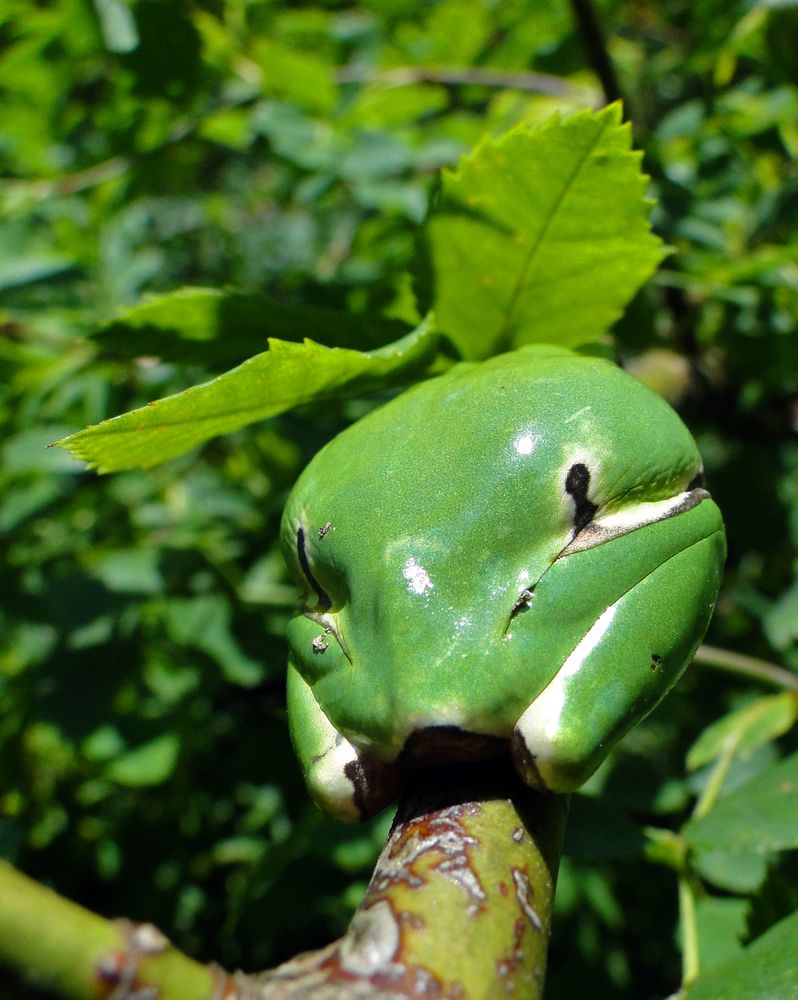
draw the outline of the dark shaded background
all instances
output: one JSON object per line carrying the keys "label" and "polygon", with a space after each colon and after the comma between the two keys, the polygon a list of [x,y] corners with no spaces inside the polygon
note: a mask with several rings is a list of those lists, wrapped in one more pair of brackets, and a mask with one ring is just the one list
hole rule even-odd
{"label": "dark shaded background", "polygon": [[[98,478],[48,443],[73,430],[204,379],[265,345],[255,331],[200,357],[139,356],[112,337],[92,340],[97,327],[144,294],[193,284],[266,292],[286,302],[407,315],[418,232],[437,173],[486,133],[604,100],[596,72],[625,97],[655,197],[654,227],[676,251],[615,330],[620,358],[673,402],[697,435],[729,532],[729,568],[709,640],[798,669],[798,460],[797,215],[798,203],[798,9],[793,5],[712,0],[597,3],[607,40],[604,49],[565,2],[530,0],[374,0],[360,4],[138,0],[7,0],[0,32],[0,381],[1,448],[0,854],[104,915],[153,920],[193,955],[248,969],[263,967],[339,934],[359,897],[390,817],[357,829],[338,828],[308,804],[287,737],[283,705],[284,625],[295,598],[274,543],[282,503],[300,468],[328,436],[363,411],[361,404],[334,405],[254,427],[152,471]],[[694,668],[653,718],[633,733],[574,805],[560,888],[548,997],[628,997],[661,998],[679,984],[674,873],[644,860],[644,825],[679,826],[703,778],[685,775],[684,753],[707,724],[752,693],[739,679]],[[746,896],[725,898],[717,947],[752,936],[798,904],[794,855],[785,855]],[[781,752],[771,742],[733,767],[731,784],[766,766]],[[527,74],[510,87],[475,83],[475,70]]]}

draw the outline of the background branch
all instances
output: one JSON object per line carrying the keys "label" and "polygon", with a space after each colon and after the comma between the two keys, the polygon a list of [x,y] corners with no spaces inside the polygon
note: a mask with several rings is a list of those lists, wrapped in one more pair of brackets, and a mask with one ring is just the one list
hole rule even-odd
{"label": "background branch", "polygon": [[106,997],[120,1000],[158,996],[160,1000],[222,1000],[226,995],[224,974],[219,970],[201,965],[176,950],[153,925],[107,920],[62,897],[0,861],[0,962],[17,972],[23,980],[58,997],[79,1000]]}
{"label": "background branch", "polygon": [[590,96],[587,88],[576,86],[564,77],[527,71],[506,71],[485,67],[434,67],[412,66],[398,67],[386,70],[375,70],[353,66],[340,69],[335,76],[339,83],[377,83],[389,86],[404,86],[416,83],[434,83],[448,85],[474,85],[515,90],[566,98],[577,101],[584,101]]}
{"label": "background branch", "polygon": [[64,899],[6,865],[0,867],[0,960],[57,997],[79,1000],[112,996],[116,1000],[137,1000],[157,994],[159,1000],[363,1000],[408,997],[443,998],[489,996],[499,980],[502,997],[537,1000],[542,994],[556,877],[568,797],[537,794],[521,784],[506,756],[482,763],[429,769],[415,775],[404,793],[392,831],[376,865],[367,893],[344,936],[324,949],[303,955],[259,976],[240,973],[232,978],[216,968],[203,966],[175,950],[154,926],[108,921]]}
{"label": "background branch", "polygon": [[[590,0],[570,0],[572,9],[584,46],[588,62],[600,81],[607,104],[624,98],[618,81],[612,61],[609,55],[600,22]],[[630,119],[631,113],[625,102],[625,117]]]}
{"label": "background branch", "polygon": [[703,643],[695,653],[694,662],[697,664],[727,671],[793,691],[798,692],[798,675],[780,666],[761,659]]}

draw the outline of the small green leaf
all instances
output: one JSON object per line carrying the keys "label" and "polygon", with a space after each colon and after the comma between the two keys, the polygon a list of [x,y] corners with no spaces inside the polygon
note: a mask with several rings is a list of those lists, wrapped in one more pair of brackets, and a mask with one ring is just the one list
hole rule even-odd
{"label": "small green leaf", "polygon": [[762,697],[716,721],[705,729],[687,753],[687,769],[694,770],[715,760],[728,745],[733,745],[736,753],[745,754],[787,732],[798,717],[798,699],[793,693],[786,692],[772,696]]}
{"label": "small green leaf", "polygon": [[163,592],[164,582],[159,566],[160,553],[156,548],[143,548],[118,549],[101,556],[93,568],[93,574],[110,590],[118,593],[141,594],[158,594]]}
{"label": "small green leaf", "polygon": [[270,337],[300,343],[306,338],[330,346],[369,350],[385,346],[407,334],[410,329],[403,323],[378,316],[280,302],[265,295],[248,294],[203,287],[185,287],[169,293],[150,298],[123,312],[94,335],[93,340],[111,353],[126,359],[149,355],[168,362],[192,362],[212,369],[231,367],[263,351]]}
{"label": "small green leaf", "polygon": [[73,434],[56,443],[101,472],[150,467],[187,451],[206,440],[300,406],[382,388],[419,374],[431,361],[438,339],[429,319],[415,331],[389,346],[370,352],[325,347],[309,340],[299,344],[270,339],[269,350],[253,357],[236,368],[211,381]]}
{"label": "small green leaf", "polygon": [[765,633],[768,639],[776,649],[785,650],[798,638],[798,582],[784,592],[764,617],[763,622]]}
{"label": "small green leaf", "polygon": [[139,43],[139,38],[134,16],[130,6],[121,0],[94,0],[94,4],[97,14],[106,48],[111,52],[120,53],[126,53],[135,50]]}
{"label": "small green leaf", "polygon": [[54,256],[34,256],[28,257],[20,256],[0,259],[0,291],[8,291],[29,285],[52,280],[63,275],[74,268],[74,261]]}
{"label": "small green leaf", "polygon": [[751,849],[746,850],[702,849],[692,857],[692,867],[701,878],[718,888],[732,893],[750,894],[758,890],[763,884],[767,876],[771,856],[758,854]]}
{"label": "small green leaf", "polygon": [[696,902],[696,917],[699,940],[699,951],[702,970],[706,971],[736,957],[742,950],[741,942],[746,936],[748,915],[750,907],[750,900],[731,897],[704,896]]}
{"label": "small green leaf", "polygon": [[180,747],[177,735],[173,733],[165,733],[116,758],[108,767],[107,776],[117,783],[130,787],[152,786],[163,783],[173,772]]}
{"label": "small green leaf", "polygon": [[698,855],[716,850],[764,855],[773,851],[798,848],[798,752],[764,771],[720,800],[707,815],[699,819],[689,821],[682,831],[689,844]]}
{"label": "small green leaf", "polygon": [[798,1000],[798,913],[794,913],[779,922],[758,938],[737,957],[701,975],[688,990],[687,1000]]}
{"label": "small green leaf", "polygon": [[650,232],[647,216],[650,205],[645,196],[646,179],[640,169],[640,153],[632,152],[630,127],[621,123],[621,108],[616,103],[596,113],[584,111],[564,119],[556,117],[537,127],[518,126],[497,139],[486,139],[453,171],[444,174],[441,201],[429,224],[430,253],[435,285],[434,306],[439,326],[466,358],[481,358],[535,341],[574,346],[595,339],[611,325],[664,255],[661,241]]}
{"label": "small green leaf", "polygon": [[166,624],[169,635],[178,645],[196,648],[215,660],[227,680],[243,687],[253,687],[262,681],[265,673],[265,666],[246,655],[239,647],[231,629],[231,610],[229,602],[220,594],[206,594],[191,598],[173,598],[166,605]]}
{"label": "small green leaf", "polygon": [[307,51],[293,49],[271,39],[260,38],[255,49],[254,58],[261,69],[264,91],[285,97],[314,112],[324,115],[333,111],[337,98],[337,89],[330,64]]}
{"label": "small green leaf", "polygon": [[47,424],[40,426],[31,427],[5,439],[0,454],[2,458],[2,468],[6,474],[17,476],[33,474],[70,473],[74,474],[83,472],[82,466],[62,453],[47,450],[47,446],[54,438],[70,433],[72,427],[62,425]]}

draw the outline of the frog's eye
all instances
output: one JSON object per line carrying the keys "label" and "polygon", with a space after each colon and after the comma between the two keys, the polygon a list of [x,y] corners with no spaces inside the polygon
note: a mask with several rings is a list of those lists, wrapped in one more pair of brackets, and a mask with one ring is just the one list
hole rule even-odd
{"label": "frog's eye", "polygon": [[310,588],[317,595],[319,607],[326,612],[332,605],[332,601],[321,585],[311,569],[307,554],[305,543],[305,533],[303,527],[297,528],[296,545],[297,558],[303,575]]}
{"label": "frog's eye", "polygon": [[567,474],[565,489],[573,499],[575,510],[573,523],[574,531],[570,541],[559,554],[558,558],[597,546],[650,524],[684,513],[711,496],[703,486],[704,481],[703,472],[699,471],[683,489],[664,499],[650,500],[635,500],[608,512],[603,512],[597,517],[598,506],[586,498],[591,475],[584,465],[573,465]]}
{"label": "frog's eye", "polygon": [[591,479],[590,472],[584,464],[576,463],[570,467],[565,480],[565,492],[571,496],[574,506],[574,515],[573,522],[574,532],[572,540],[592,521],[598,508],[597,504],[589,500],[587,495]]}

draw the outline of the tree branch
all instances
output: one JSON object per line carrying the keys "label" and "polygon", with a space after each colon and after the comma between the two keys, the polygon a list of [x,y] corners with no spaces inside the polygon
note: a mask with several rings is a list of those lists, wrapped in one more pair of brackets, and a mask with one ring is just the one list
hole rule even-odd
{"label": "tree branch", "polygon": [[[590,65],[600,81],[607,104],[623,98],[621,90],[612,61],[609,55],[600,22],[590,0],[570,0],[572,10],[579,29]],[[625,108],[625,118],[630,118],[629,108]]]}
{"label": "tree branch", "polygon": [[227,985],[231,981],[221,970],[201,965],[176,950],[154,926],[147,924],[136,925],[126,921],[109,921],[65,899],[0,861],[0,962],[17,972],[22,979],[65,1000],[93,1000],[99,998],[118,1000],[148,1000],[157,996],[161,1000],[232,1000]]}
{"label": "tree branch", "polygon": [[724,670],[789,690],[798,692],[798,675],[780,666],[764,660],[717,647],[702,644],[695,653],[694,660],[696,664]]}
{"label": "tree branch", "polygon": [[153,926],[106,920],[66,900],[2,863],[0,867],[0,961],[62,1000],[260,1000],[401,1000],[407,998],[438,1000],[492,995],[498,989],[503,997],[539,1000],[542,993],[555,884],[568,797],[537,794],[521,784],[506,754],[483,763],[428,769],[414,775],[401,801],[394,827],[379,859],[364,900],[342,939],[321,950],[300,956],[267,973],[228,975],[218,968],[203,966],[179,952]]}
{"label": "tree branch", "polygon": [[341,83],[378,83],[390,86],[404,86],[416,83],[436,83],[446,85],[474,85],[523,91],[565,98],[577,101],[584,101],[590,92],[585,88],[577,86],[564,78],[548,74],[523,71],[507,71],[483,67],[436,67],[408,66],[382,70],[354,66],[343,68],[336,73],[336,80]]}
{"label": "tree branch", "polygon": [[479,765],[452,766],[419,772],[405,793],[392,832],[379,859],[365,897],[344,937],[321,951],[304,955],[247,983],[241,1000],[399,1000],[416,997],[431,1000],[494,996],[538,1000],[542,993],[556,875],[568,797],[536,794],[521,784],[508,759],[501,757]]}

